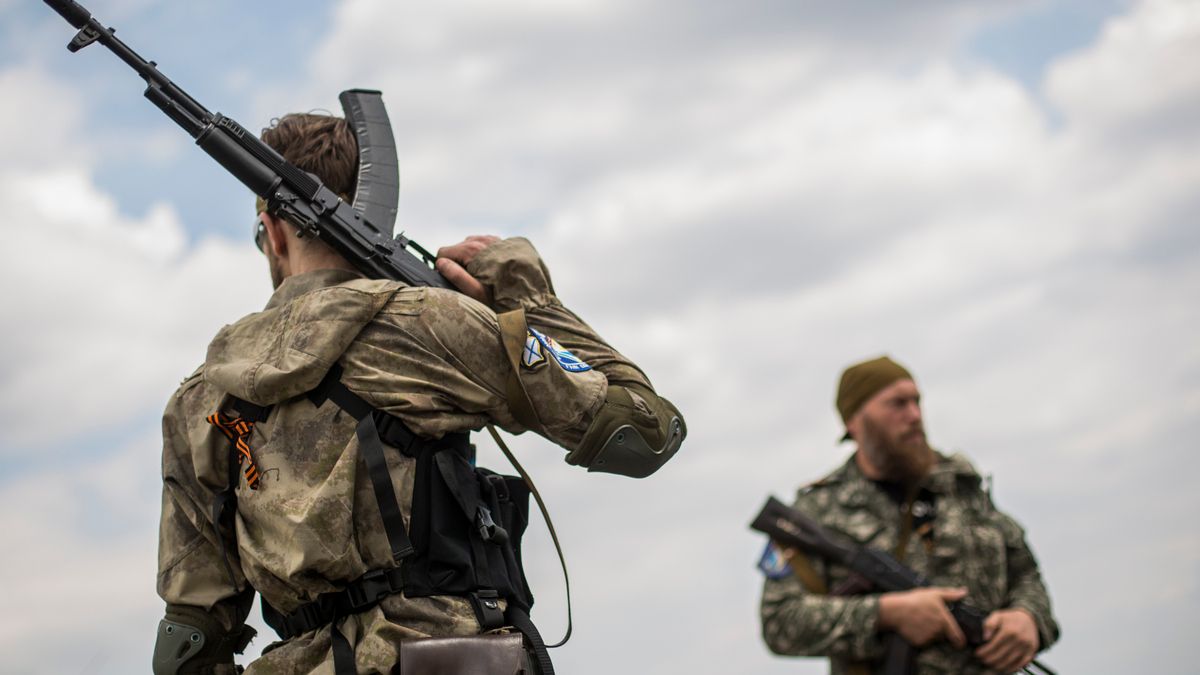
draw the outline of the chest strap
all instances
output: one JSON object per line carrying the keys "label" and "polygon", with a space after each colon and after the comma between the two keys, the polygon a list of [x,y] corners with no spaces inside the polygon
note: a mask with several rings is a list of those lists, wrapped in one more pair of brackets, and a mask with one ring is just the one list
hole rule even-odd
{"label": "chest strap", "polygon": [[330,624],[340,618],[365,611],[373,607],[386,597],[402,591],[404,583],[402,568],[397,567],[385,570],[376,570],[367,573],[347,585],[342,590],[322,594],[314,601],[301,606],[286,616],[263,601],[263,615],[267,622],[279,635],[281,639],[286,640]]}

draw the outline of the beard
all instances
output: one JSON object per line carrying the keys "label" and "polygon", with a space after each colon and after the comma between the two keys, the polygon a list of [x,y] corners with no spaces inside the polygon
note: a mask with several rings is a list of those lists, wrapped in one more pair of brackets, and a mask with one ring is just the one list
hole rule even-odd
{"label": "beard", "polygon": [[860,445],[870,463],[879,470],[885,480],[907,483],[914,483],[925,477],[936,462],[936,455],[927,442],[922,423],[918,421],[894,436],[889,436],[885,429],[868,417],[863,417],[863,439]]}

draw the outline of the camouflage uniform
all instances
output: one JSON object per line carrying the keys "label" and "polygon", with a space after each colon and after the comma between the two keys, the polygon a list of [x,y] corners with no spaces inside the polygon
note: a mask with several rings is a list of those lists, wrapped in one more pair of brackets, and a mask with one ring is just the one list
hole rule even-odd
{"label": "camouflage uniform", "polygon": [[[513,238],[486,247],[467,268],[490,291],[492,309],[458,293],[364,278],[344,270],[323,270],[286,278],[263,311],[224,328],[211,343],[205,364],[184,382],[172,398],[164,415],[163,494],[157,591],[167,603],[204,607],[230,631],[242,626],[254,589],[284,614],[373,570],[393,566],[375,495],[360,460],[354,419],[332,404],[316,407],[301,395],[314,388],[335,362],[345,370],[341,381],[375,407],[399,417],[418,435],[432,438],[493,423],[515,434],[524,430],[511,411],[504,392],[511,369],[502,346],[495,312],[524,307],[529,326],[553,338],[593,368],[572,373],[546,358],[521,368],[521,378],[548,438],[568,449],[576,448],[611,384],[651,387],[645,375],[557,300],[544,267],[528,241]],[[481,630],[468,600],[454,596],[410,598],[394,594],[372,609],[342,620],[338,626],[355,648],[359,673],[391,672],[400,640],[413,637],[471,635]],[[204,419],[228,401],[227,393],[259,405],[276,405],[269,419],[253,428],[250,453],[262,478],[255,491],[242,479],[237,490],[236,541],[227,544],[242,593],[230,586],[211,522],[212,497],[226,486],[230,441]],[[330,630],[323,627],[274,646],[247,669],[246,673],[333,673]],[[407,527],[416,461],[391,450],[385,454]]]}
{"label": "camouflage uniform", "polygon": [[[935,496],[936,517],[927,536],[912,534],[905,549],[904,562],[930,579],[935,586],[967,588],[967,601],[985,612],[1006,608],[1026,608],[1034,617],[1043,650],[1052,644],[1060,633],[1052,614],[1049,597],[1021,527],[1010,517],[997,510],[981,485],[980,477],[964,456],[939,457],[939,462],[921,486]],[[810,592],[795,575],[765,581],[761,606],[762,632],[771,651],[783,655],[830,656],[832,674],[850,673],[852,662],[866,662],[875,669],[884,652],[878,629],[878,594],[833,597]],[[846,542],[897,552],[906,515],[894,500],[863,475],[852,457],[842,468],[799,491],[794,505]],[[916,674],[989,672],[968,650],[956,650],[943,641],[918,653]],[[807,559],[826,588],[835,589],[848,578],[846,570],[808,555]]]}

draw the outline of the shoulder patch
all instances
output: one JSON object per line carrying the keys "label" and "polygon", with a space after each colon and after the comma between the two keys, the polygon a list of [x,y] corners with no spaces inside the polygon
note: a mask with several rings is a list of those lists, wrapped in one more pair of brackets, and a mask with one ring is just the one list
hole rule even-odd
{"label": "shoulder patch", "polygon": [[777,580],[783,579],[792,575],[793,571],[789,563],[784,557],[778,548],[772,542],[768,542],[759,560],[758,567],[768,579]]}
{"label": "shoulder patch", "polygon": [[[540,346],[538,352],[543,354],[542,359],[547,355],[552,358],[567,372],[579,373],[591,370],[591,366],[574,355],[554,340],[533,328],[529,328],[526,344],[523,356],[523,362],[532,356],[529,344],[529,338],[533,338]],[[536,360],[533,365],[537,364]]]}

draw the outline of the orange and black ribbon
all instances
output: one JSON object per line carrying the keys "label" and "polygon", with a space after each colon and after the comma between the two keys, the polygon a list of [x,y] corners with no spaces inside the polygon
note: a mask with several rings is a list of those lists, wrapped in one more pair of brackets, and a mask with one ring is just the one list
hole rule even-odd
{"label": "orange and black ribbon", "polygon": [[250,450],[249,438],[254,428],[254,422],[247,421],[239,417],[231,418],[218,411],[207,417],[206,421],[221,430],[230,440],[237,452],[238,465],[242,467],[249,488],[256,491],[259,487],[261,474],[251,455]]}

